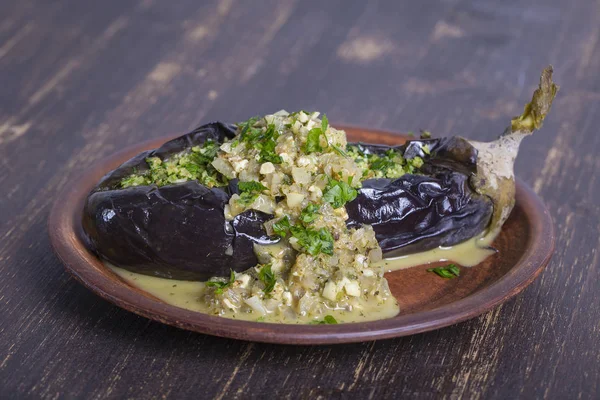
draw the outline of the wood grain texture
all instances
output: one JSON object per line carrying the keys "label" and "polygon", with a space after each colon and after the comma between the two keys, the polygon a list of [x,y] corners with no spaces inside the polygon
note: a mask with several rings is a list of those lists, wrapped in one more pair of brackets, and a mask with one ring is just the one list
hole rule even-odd
{"label": "wood grain texture", "polygon": [[[251,3],[231,0],[161,2],[157,0],[83,2],[72,0],[5,0],[0,3],[0,195],[0,383],[2,398],[261,398],[269,395],[284,398],[549,398],[597,398],[600,391],[600,294],[599,226],[600,114],[600,2],[589,0],[476,1],[472,0],[375,1],[366,2],[269,0]],[[550,62],[555,68],[555,80],[563,87],[542,132],[525,141],[516,171],[546,201],[556,222],[557,238],[555,257],[538,280],[516,299],[476,319],[443,330],[395,340],[328,347],[290,347],[246,343],[185,332],[140,318],[99,299],[68,276],[50,250],[45,223],[54,194],[70,179],[97,160],[131,143],[173,132],[182,132],[213,119],[236,121],[282,108],[324,110],[330,120],[401,131],[428,129],[438,135],[457,134],[480,140],[493,139],[519,109],[537,83],[538,72]]]}

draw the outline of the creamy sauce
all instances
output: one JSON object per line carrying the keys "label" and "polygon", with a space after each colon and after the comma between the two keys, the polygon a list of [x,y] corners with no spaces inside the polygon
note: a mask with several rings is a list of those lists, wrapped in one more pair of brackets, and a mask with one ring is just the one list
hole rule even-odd
{"label": "creamy sauce", "polygon": [[496,250],[490,247],[498,232],[492,232],[487,234],[482,234],[457,245],[446,247],[439,247],[428,251],[397,257],[384,259],[375,265],[383,266],[385,272],[389,272],[432,263],[439,262],[451,261],[466,267],[471,267],[480,263],[491,255],[495,254]]}
{"label": "creamy sauce", "polygon": [[[206,285],[202,282],[175,280],[144,275],[132,272],[106,263],[114,272],[131,285],[137,287],[168,304],[193,311],[210,313],[202,298]],[[390,318],[399,313],[398,302],[391,296],[383,303],[366,300],[360,302],[360,307],[356,307],[351,311],[332,309],[320,317],[290,316],[273,316],[268,314],[262,317],[254,313],[226,312],[220,316],[234,319],[251,321],[293,324],[305,324],[322,320],[327,315],[331,315],[339,322],[354,322],[369,321]]]}
{"label": "creamy sauce", "polygon": [[[206,286],[204,282],[175,280],[144,275],[132,272],[106,263],[111,269],[125,281],[131,285],[139,288],[168,304],[193,311],[205,313],[210,313],[203,299]],[[480,235],[462,243],[451,247],[440,247],[424,252],[388,259],[384,259],[375,265],[382,265],[386,272],[390,272],[420,265],[443,261],[451,261],[466,267],[477,265],[495,252],[490,246],[498,233],[493,232],[486,235]],[[260,316],[256,314],[227,311],[219,316],[233,319],[262,322],[294,324],[305,324],[322,320],[325,315],[331,315],[339,322],[355,322],[379,320],[393,317],[399,313],[399,307],[396,300],[391,296],[384,303],[362,299],[359,306],[350,311],[332,309],[320,317],[273,315]],[[282,251],[278,246],[270,247],[269,251]]]}

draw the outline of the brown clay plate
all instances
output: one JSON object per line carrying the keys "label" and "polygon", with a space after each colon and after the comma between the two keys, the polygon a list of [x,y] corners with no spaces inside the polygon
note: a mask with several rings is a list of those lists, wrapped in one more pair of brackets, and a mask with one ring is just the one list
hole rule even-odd
{"label": "brown clay plate", "polygon": [[[401,311],[396,317],[379,321],[330,325],[290,325],[242,321],[212,316],[172,306],[125,282],[108,268],[83,245],[81,223],[82,209],[85,198],[102,176],[139,152],[157,147],[172,137],[164,137],[128,148],[100,162],[64,188],[58,196],[50,214],[48,229],[54,250],[69,272],[85,286],[105,299],[125,309],[145,317],[167,324],[201,333],[252,341],[293,344],[326,344],[364,341],[404,336],[448,326],[477,316],[506,301],[517,294],[530,284],[548,263],[554,248],[554,232],[550,214],[536,194],[521,181],[517,180],[516,205],[511,215],[493,245],[500,252],[473,268],[463,268],[459,279],[445,280],[425,271],[432,265],[417,267],[386,274],[392,292],[398,300]],[[400,144],[407,138],[394,133],[349,127],[340,127],[346,130],[349,140],[371,143]]]}

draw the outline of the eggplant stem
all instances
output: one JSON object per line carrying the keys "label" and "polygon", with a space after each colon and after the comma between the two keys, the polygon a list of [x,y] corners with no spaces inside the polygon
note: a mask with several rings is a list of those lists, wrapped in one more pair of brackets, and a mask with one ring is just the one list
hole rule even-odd
{"label": "eggplant stem", "polygon": [[515,133],[530,133],[541,128],[544,119],[550,110],[553,101],[560,87],[552,81],[553,67],[550,65],[542,71],[540,79],[539,87],[534,91],[531,102],[525,105],[524,111],[520,116],[514,117],[511,121],[511,126],[507,129],[503,135]]}
{"label": "eggplant stem", "polygon": [[469,142],[478,150],[477,165],[477,172],[471,179],[471,184],[478,193],[488,196],[493,202],[494,210],[488,228],[488,232],[496,232],[500,229],[512,210],[515,200],[514,162],[517,156],[522,139],[541,127],[544,119],[548,113],[559,88],[552,80],[553,67],[549,66],[542,71],[539,87],[534,91],[531,102],[527,103],[524,108],[524,112],[519,116],[513,118],[510,125],[498,139],[492,142]]}

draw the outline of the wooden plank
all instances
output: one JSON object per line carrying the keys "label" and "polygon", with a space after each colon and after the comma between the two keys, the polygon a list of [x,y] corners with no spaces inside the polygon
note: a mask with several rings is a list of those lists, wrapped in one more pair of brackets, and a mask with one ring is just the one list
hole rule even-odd
{"label": "wooden plank", "polygon": [[[600,142],[598,133],[600,97],[600,4],[591,0],[514,2],[450,0],[346,2],[286,1],[243,2],[231,0],[160,2],[147,0],[102,2],[6,0],[0,4],[0,181],[4,191],[0,199],[0,371],[0,389],[11,397],[54,398],[72,397],[105,398],[259,398],[270,396],[293,398],[597,398],[600,387],[600,308],[598,255]],[[542,67],[552,62],[561,91],[544,130],[525,142],[516,170],[545,199],[557,224],[556,256],[541,277],[520,296],[484,316],[438,331],[396,340],[329,347],[289,347],[246,343],[193,334],[151,322],[105,303],[69,278],[50,250],[44,223],[55,192],[84,167],[128,144],[167,133],[183,132],[212,119],[235,121],[279,108],[325,110],[330,120],[404,131],[425,128],[438,135],[459,134],[482,141],[495,137],[526,100]]]}

